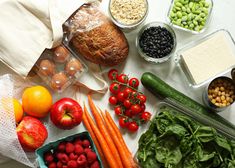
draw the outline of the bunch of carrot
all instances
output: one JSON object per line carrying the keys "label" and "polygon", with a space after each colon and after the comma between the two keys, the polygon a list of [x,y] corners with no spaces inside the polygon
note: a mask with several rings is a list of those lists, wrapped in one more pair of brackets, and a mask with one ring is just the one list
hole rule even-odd
{"label": "bunch of carrot", "polygon": [[134,161],[130,151],[129,150],[118,128],[110,115],[108,111],[103,112],[98,108],[95,105],[90,95],[88,95],[88,102],[93,116],[95,120],[95,123],[94,121],[90,115],[85,104],[84,105],[83,122],[90,134],[96,146],[100,156],[103,164],[105,168],[107,167],[114,168],[135,168],[138,166],[137,165]]}

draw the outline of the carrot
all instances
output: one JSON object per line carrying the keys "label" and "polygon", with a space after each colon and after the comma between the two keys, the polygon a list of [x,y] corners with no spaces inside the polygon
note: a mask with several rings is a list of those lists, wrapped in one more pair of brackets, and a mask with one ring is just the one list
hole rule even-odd
{"label": "carrot", "polygon": [[116,133],[112,127],[112,126],[109,122],[107,118],[103,112],[101,112],[101,116],[102,115],[105,122],[105,124],[106,124],[110,134],[111,134],[112,139],[114,140],[115,144],[116,145],[118,149],[123,163],[125,167],[126,168],[131,168],[133,167],[131,162],[132,158],[130,158],[130,156],[127,152],[126,154],[125,148],[120,142],[118,137]]}
{"label": "carrot", "polygon": [[119,129],[116,125],[111,116],[110,115],[110,114],[106,109],[105,113],[108,120],[110,124],[114,130],[119,139],[121,144],[125,147],[125,151],[130,155],[131,155],[131,153],[128,148],[125,142]]}
{"label": "carrot", "polygon": [[99,112],[95,106],[90,95],[88,95],[88,100],[91,110],[96,122],[99,129],[105,140],[109,146],[110,149],[119,167],[119,168],[123,168],[123,166],[120,156],[116,147],[105,125],[104,124],[103,120]]}
{"label": "carrot", "polygon": [[[107,166],[107,162],[104,156],[103,152],[97,139],[91,127],[85,114],[83,112],[82,120],[84,124],[91,136],[93,141],[94,141],[94,143],[97,149],[99,154],[102,161],[102,163],[104,166],[105,168],[109,167]],[[88,113],[85,103],[84,105],[84,109],[85,113]]]}
{"label": "carrot", "polygon": [[94,133],[97,138],[97,140],[98,140],[102,150],[108,163],[111,168],[119,168],[119,167],[112,154],[110,149],[103,136],[100,132],[95,123],[88,112],[86,111],[84,111],[89,123],[91,127],[94,132]]}

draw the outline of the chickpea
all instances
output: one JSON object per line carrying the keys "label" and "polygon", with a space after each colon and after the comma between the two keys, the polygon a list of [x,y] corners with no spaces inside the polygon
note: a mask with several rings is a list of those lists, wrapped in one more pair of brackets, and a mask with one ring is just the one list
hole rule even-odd
{"label": "chickpea", "polygon": [[222,102],[224,99],[225,101],[225,96],[223,94],[221,97]]}
{"label": "chickpea", "polygon": [[221,102],[221,98],[218,96],[217,98],[216,96],[216,101],[220,103]]}
{"label": "chickpea", "polygon": [[225,89],[222,85],[220,88],[220,91],[224,91]]}
{"label": "chickpea", "polygon": [[210,101],[214,104],[217,102],[215,101],[217,100],[213,99]]}

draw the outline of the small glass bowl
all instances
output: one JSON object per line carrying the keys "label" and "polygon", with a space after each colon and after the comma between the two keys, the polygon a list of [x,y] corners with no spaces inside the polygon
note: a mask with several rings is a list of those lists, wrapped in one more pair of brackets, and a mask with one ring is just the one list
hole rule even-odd
{"label": "small glass bowl", "polygon": [[143,24],[147,17],[149,11],[149,7],[148,0],[145,0],[146,4],[146,11],[142,19],[141,18],[138,22],[131,24],[124,24],[119,21],[116,19],[115,18],[112,14],[110,7],[112,2],[112,0],[110,0],[109,3],[109,7],[108,11],[112,21],[113,21],[114,24],[118,26],[121,30],[125,32],[129,32],[135,29],[141,25]]}
{"label": "small glass bowl", "polygon": [[[138,33],[137,37],[136,38],[136,45],[139,55],[147,61],[153,63],[162,63],[170,59],[171,57],[174,53],[177,45],[176,36],[174,31],[168,24],[161,22],[151,22],[147,24],[142,27]],[[143,32],[147,29],[151,27],[159,27],[157,26],[164,27],[172,34],[174,42],[173,48],[171,52],[167,55],[161,58],[154,58],[149,56],[145,53],[142,50],[139,44],[139,40]]]}
{"label": "small glass bowl", "polygon": [[174,1],[176,0],[172,0],[167,15],[167,21],[171,26],[180,30],[181,30],[194,34],[199,34],[204,32],[208,27],[209,23],[211,20],[213,5],[213,0],[206,0],[206,2],[210,3],[210,7],[209,7],[207,19],[203,29],[199,31],[196,31],[185,28],[177,25],[171,22],[170,15],[171,12],[174,6]]}

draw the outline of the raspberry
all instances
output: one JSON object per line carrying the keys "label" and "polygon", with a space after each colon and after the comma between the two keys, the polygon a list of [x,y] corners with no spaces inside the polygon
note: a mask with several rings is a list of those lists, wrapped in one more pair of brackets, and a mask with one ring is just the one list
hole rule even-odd
{"label": "raspberry", "polygon": [[90,167],[91,168],[100,168],[100,166],[98,161],[96,161],[93,163],[92,164]]}
{"label": "raspberry", "polygon": [[65,151],[65,145],[66,143],[65,142],[61,142],[60,144],[59,142],[58,148],[57,146],[58,151],[63,152]]}
{"label": "raspberry", "polygon": [[86,154],[91,151],[92,151],[91,148],[85,148],[84,151]]}
{"label": "raspberry", "polygon": [[82,144],[84,148],[88,148],[90,145],[90,144],[89,140],[83,140]]}
{"label": "raspberry", "polygon": [[66,153],[69,153],[67,154],[74,152],[74,148],[75,148],[73,144],[71,142],[67,142],[65,148]]}
{"label": "raspberry", "polygon": [[82,154],[78,157],[77,161],[78,165],[78,167],[81,167],[85,165],[86,163],[87,165],[87,160],[84,154]]}
{"label": "raspberry", "polygon": [[69,158],[66,154],[62,154],[61,162],[64,164],[67,164],[68,160],[69,162]]}
{"label": "raspberry", "polygon": [[78,157],[79,156],[73,153],[70,153],[69,155],[69,159],[72,160],[77,160]]}
{"label": "raspberry", "polygon": [[74,145],[76,145],[77,144],[82,145],[82,140],[80,138],[76,138],[74,141]]}
{"label": "raspberry", "polygon": [[63,164],[61,161],[58,161],[57,164],[57,168],[62,168]]}
{"label": "raspberry", "polygon": [[68,166],[67,165],[63,165],[62,168],[68,168]]}
{"label": "raspberry", "polygon": [[56,168],[57,167],[55,162],[51,162],[50,164],[49,162],[48,168]]}
{"label": "raspberry", "polygon": [[78,155],[82,154],[84,151],[83,147],[81,145],[77,144],[76,143],[74,152]]}
{"label": "raspberry", "polygon": [[87,160],[89,164],[90,164],[97,160],[97,156],[95,152],[91,151],[89,152],[87,152]]}
{"label": "raspberry", "polygon": [[70,160],[67,165],[68,167],[69,168],[77,168],[78,167],[78,163],[74,160]]}
{"label": "raspberry", "polygon": [[51,153],[53,152],[48,151],[50,152],[46,152],[44,155],[44,160],[46,163],[50,163],[53,162],[54,158],[53,154]]}
{"label": "raspberry", "polygon": [[62,160],[63,154],[65,154],[60,152],[56,154],[56,157],[58,160]]}

